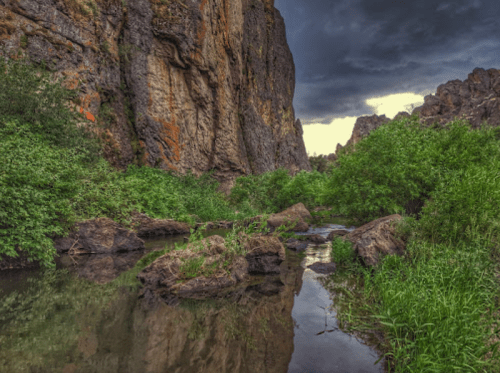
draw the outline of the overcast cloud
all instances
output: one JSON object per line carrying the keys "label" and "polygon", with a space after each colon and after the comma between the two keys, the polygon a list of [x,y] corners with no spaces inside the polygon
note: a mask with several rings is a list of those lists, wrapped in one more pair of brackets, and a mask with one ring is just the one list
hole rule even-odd
{"label": "overcast cloud", "polygon": [[293,54],[296,68],[296,84],[294,102],[295,113],[304,126],[306,147],[311,153],[312,141],[307,142],[306,136],[314,124],[322,123],[323,133],[328,129],[331,133],[345,131],[350,133],[356,117],[364,115],[383,114],[392,119],[399,111],[408,109],[411,102],[420,107],[426,94],[435,94],[437,86],[451,80],[465,80],[474,68],[500,68],[500,0],[460,0],[446,1],[424,0],[414,1],[398,0],[275,0],[275,6],[285,19],[288,43]]}

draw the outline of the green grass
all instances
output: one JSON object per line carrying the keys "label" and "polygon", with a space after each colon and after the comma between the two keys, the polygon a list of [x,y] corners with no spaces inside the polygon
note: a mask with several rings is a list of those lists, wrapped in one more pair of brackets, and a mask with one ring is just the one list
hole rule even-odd
{"label": "green grass", "polygon": [[496,343],[498,319],[500,289],[497,275],[499,271],[500,171],[499,130],[486,127],[480,130],[471,130],[467,122],[453,121],[443,129],[423,128],[415,122],[406,119],[384,125],[357,144],[355,152],[341,155],[323,191],[326,202],[359,224],[394,213],[402,213],[404,218],[397,228],[397,235],[407,243],[405,256],[385,256],[375,268],[365,268],[356,261],[348,244],[339,239],[332,242],[332,258],[341,263],[328,285],[333,294],[340,324],[346,331],[364,333],[375,330],[381,331],[385,339],[380,347],[387,358],[390,372],[498,372],[500,368]]}
{"label": "green grass", "polygon": [[331,253],[332,261],[339,265],[347,265],[351,263],[355,258],[355,254],[351,242],[347,240],[343,240],[342,238],[336,237],[332,242],[332,249]]}

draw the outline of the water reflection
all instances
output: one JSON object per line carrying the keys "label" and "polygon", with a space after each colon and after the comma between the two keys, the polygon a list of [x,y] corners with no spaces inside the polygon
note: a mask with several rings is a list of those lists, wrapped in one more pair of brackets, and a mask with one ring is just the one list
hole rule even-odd
{"label": "water reflection", "polygon": [[373,364],[378,358],[376,352],[353,337],[340,331],[337,326],[336,313],[331,309],[332,301],[329,293],[318,280],[326,275],[319,274],[306,267],[317,262],[329,263],[330,259],[330,244],[322,247],[315,247],[311,245],[306,251],[306,255],[301,264],[304,269],[301,291],[295,296],[292,317],[295,323],[294,352],[288,369],[288,373],[309,372],[335,372],[362,373],[383,372],[383,366],[380,362],[376,365]]}
{"label": "water reflection", "polygon": [[[0,293],[0,372],[127,373],[143,372],[156,373],[212,372],[216,373],[291,372],[381,372],[381,364],[372,365],[378,358],[374,352],[353,338],[337,330],[334,310],[330,310],[330,295],[318,281],[321,276],[306,267],[315,262],[329,262],[329,247],[311,247],[306,250],[306,256],[289,251],[278,276],[255,276],[251,282],[232,289],[225,299],[199,301],[184,300],[177,306],[170,306],[162,302],[151,303],[138,297],[138,288],[131,285],[124,287],[112,279],[139,259],[134,257],[114,257],[84,256],[76,266],[70,258],[61,258],[60,266],[68,265],[73,271],[60,270],[34,273],[30,280],[19,278],[17,289],[10,283],[9,293]],[[109,268],[109,274],[101,279],[92,278],[92,269]],[[163,248],[167,243],[163,240],[148,246],[148,250]],[[173,239],[183,242],[182,236]]]}

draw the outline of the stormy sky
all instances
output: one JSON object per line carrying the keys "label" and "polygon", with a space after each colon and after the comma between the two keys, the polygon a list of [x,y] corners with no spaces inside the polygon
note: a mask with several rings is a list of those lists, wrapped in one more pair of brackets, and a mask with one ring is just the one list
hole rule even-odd
{"label": "stormy sky", "polygon": [[500,69],[500,0],[417,0],[275,0],[275,7],[279,10],[285,21],[288,44],[292,52],[296,69],[296,84],[294,100],[295,113],[303,125],[306,148],[309,155],[334,153],[337,142],[344,144],[351,135],[356,118],[363,115],[384,114],[391,119],[400,111],[411,111],[411,103],[416,107],[422,105],[425,95],[434,94],[439,85],[455,79],[465,80],[475,67]]}

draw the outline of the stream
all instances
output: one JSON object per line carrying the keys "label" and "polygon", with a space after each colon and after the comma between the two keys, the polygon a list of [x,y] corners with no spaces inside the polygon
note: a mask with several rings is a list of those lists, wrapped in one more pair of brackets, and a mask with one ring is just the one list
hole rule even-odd
{"label": "stream", "polygon": [[[0,272],[0,372],[123,373],[147,372],[156,373],[210,372],[223,373],[286,372],[290,373],[315,372],[369,373],[382,372],[384,363],[375,350],[356,338],[338,329],[330,295],[319,280],[327,275],[314,272],[308,266],[316,262],[330,263],[330,247],[310,245],[302,254],[287,249],[286,259],[281,266],[281,274],[276,276],[253,276],[250,283],[236,288],[224,299],[182,300],[174,306],[139,298],[139,287],[130,285],[131,270],[140,258],[150,251],[173,246],[175,242],[182,243],[184,235],[146,242],[146,251],[110,256],[80,256],[76,261],[68,256],[58,257],[56,270],[15,270]],[[327,224],[320,228],[312,228],[303,234],[319,234],[326,237],[332,229],[347,229],[341,224]],[[225,236],[230,230],[219,229],[205,232],[205,236],[216,234]]]}

